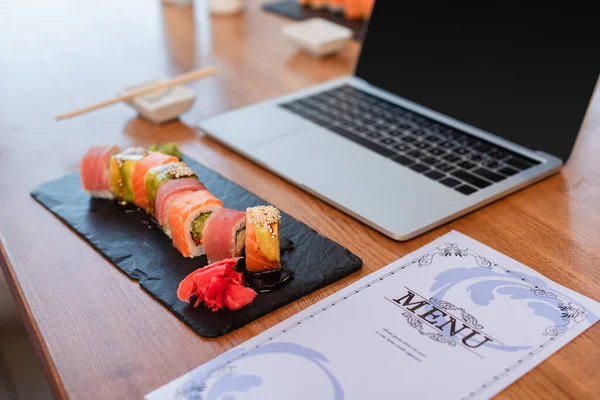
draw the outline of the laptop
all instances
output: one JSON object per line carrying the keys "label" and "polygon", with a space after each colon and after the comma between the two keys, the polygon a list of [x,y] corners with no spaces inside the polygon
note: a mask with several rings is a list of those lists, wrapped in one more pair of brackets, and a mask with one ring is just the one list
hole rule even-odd
{"label": "laptop", "polygon": [[394,239],[406,240],[556,173],[569,158],[600,72],[599,30],[593,21],[594,12],[578,7],[551,6],[535,7],[482,4],[466,8],[450,3],[439,5],[409,4],[395,0],[376,0],[357,65],[353,75],[314,86],[268,101],[222,114],[201,122],[200,127],[212,138]]}

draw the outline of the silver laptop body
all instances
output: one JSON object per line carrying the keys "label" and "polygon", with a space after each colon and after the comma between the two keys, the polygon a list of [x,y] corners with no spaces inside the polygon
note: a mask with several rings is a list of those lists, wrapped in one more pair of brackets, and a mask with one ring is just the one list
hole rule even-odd
{"label": "silver laptop body", "polygon": [[[258,164],[396,240],[407,240],[557,172],[562,164],[561,160],[548,154],[529,150],[499,137],[433,111],[372,86],[353,76],[335,80],[265,102],[239,109],[202,121],[199,126],[207,135]],[[467,196],[428,178],[414,171],[279,106],[345,84],[349,85],[449,126],[540,162],[539,164]]]}
{"label": "silver laptop body", "polygon": [[354,74],[202,121],[200,127],[211,137],[269,170],[396,240],[406,240],[538,181],[558,171],[571,152],[600,72],[600,52],[596,52],[598,33],[594,14],[583,8],[565,8],[561,4],[538,7],[486,4],[458,6],[453,3],[435,5],[424,2],[405,3],[394,0],[376,0]]}

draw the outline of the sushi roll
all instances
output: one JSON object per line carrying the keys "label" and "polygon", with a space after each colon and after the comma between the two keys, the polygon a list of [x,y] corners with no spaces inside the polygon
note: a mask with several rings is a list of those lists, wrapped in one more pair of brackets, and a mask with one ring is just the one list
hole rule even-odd
{"label": "sushi roll", "polygon": [[137,163],[149,153],[142,147],[132,147],[113,155],[110,160],[110,189],[117,199],[128,202],[134,202],[134,197],[132,179],[133,172]]}
{"label": "sushi roll", "polygon": [[114,195],[110,189],[111,185],[109,165],[112,155],[121,152],[119,146],[93,146],[85,153],[80,165],[80,172],[82,187],[91,196],[96,198],[113,199]]}
{"label": "sushi roll", "polygon": [[214,196],[207,190],[199,190],[180,197],[173,201],[168,213],[169,224],[172,236],[173,245],[178,249],[183,256],[191,258],[205,254],[202,244],[203,229],[206,222],[213,212],[218,211],[222,206],[222,202]]}
{"label": "sushi roll", "polygon": [[202,243],[209,262],[216,262],[221,260],[239,256],[245,245],[245,238],[246,214],[241,211],[224,208],[222,208],[212,214],[204,226]]}
{"label": "sushi roll", "polygon": [[153,167],[149,169],[144,178],[144,187],[148,196],[149,210],[150,213],[154,213],[156,195],[159,188],[162,184],[170,180],[185,178],[192,178],[197,180],[195,173],[183,162],[176,162]]}
{"label": "sushi roll", "polygon": [[279,242],[280,216],[279,210],[272,206],[258,206],[246,209],[246,269],[250,272],[257,272],[274,271],[280,269],[280,255]]}
{"label": "sushi roll", "polygon": [[137,206],[143,209],[147,209],[150,203],[144,183],[148,171],[153,167],[170,163],[178,162],[179,158],[160,152],[152,152],[135,164],[132,176],[132,182],[134,201]]}
{"label": "sushi roll", "polygon": [[205,186],[200,181],[195,178],[182,178],[180,179],[168,180],[161,184],[156,193],[156,198],[154,206],[154,214],[157,221],[167,236],[171,239],[171,233],[168,216],[170,208],[174,201],[183,196],[199,190],[204,190]]}

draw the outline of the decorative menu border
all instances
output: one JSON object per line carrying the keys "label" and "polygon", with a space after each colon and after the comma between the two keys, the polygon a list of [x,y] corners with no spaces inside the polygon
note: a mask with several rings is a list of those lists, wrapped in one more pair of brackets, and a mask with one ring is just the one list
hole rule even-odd
{"label": "decorative menu border", "polygon": [[[276,333],[213,369],[206,376],[210,376],[214,371],[224,367],[243,357],[248,353],[258,348],[316,316],[356,294],[411,266],[425,267],[432,264],[433,260],[436,256],[449,257],[447,256],[472,257],[480,267],[490,269],[497,268],[513,276],[530,285],[532,290],[537,296],[555,298],[569,305],[572,301],[564,296],[551,292],[525,277],[457,243],[444,243],[436,248],[359,287],[355,290],[311,313],[307,316],[285,327]],[[537,354],[559,337],[580,323],[586,318],[570,318],[575,322],[568,328],[545,333],[550,338],[530,352],[500,373],[464,397],[463,400],[472,398],[486,389],[501,378],[520,366],[523,362]],[[585,310],[581,308],[576,310],[579,316],[585,316]]]}

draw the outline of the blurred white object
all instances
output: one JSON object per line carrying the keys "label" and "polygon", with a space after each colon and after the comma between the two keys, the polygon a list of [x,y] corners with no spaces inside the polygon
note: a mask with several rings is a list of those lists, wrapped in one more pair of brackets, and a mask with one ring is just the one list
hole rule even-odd
{"label": "blurred white object", "polygon": [[193,0],[161,0],[164,2],[162,3],[178,6],[185,6],[189,5],[193,3]]}
{"label": "blurred white object", "polygon": [[307,52],[315,57],[322,57],[336,53],[341,50],[353,34],[352,30],[321,18],[314,18],[286,25],[281,30],[282,34],[287,37],[302,50]]}
{"label": "blurred white object", "polygon": [[[189,110],[192,106],[196,98],[196,92],[184,86],[175,86],[171,88],[158,90],[153,92],[136,97],[126,102],[136,109],[140,116],[156,124],[161,124],[177,118],[183,113]],[[133,90],[140,89],[147,86],[161,82],[160,80],[152,80],[138,85],[125,87],[118,95],[123,95]]]}
{"label": "blurred white object", "polygon": [[243,8],[244,4],[244,0],[208,0],[209,8],[211,14],[222,15],[227,15],[234,14],[240,12]]}

